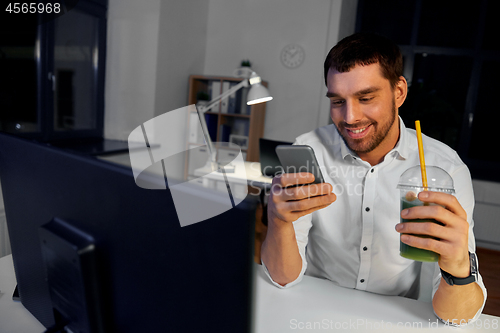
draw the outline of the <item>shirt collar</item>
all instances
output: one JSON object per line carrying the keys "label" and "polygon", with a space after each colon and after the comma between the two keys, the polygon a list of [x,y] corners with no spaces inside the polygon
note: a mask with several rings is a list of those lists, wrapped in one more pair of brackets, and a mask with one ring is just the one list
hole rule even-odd
{"label": "shirt collar", "polygon": [[[409,155],[409,144],[408,139],[409,141],[408,134],[406,128],[402,119],[398,116],[399,119],[400,133],[399,139],[396,145],[387,155],[390,155],[395,153],[399,154],[401,158],[406,159]],[[340,148],[343,160],[348,156],[352,158],[359,158],[355,152],[354,152],[346,145],[345,141],[341,138]],[[339,135],[340,137],[340,132]]]}
{"label": "shirt collar", "polygon": [[353,157],[357,156],[357,154],[351,151],[349,147],[346,144],[344,140],[338,131],[337,132],[340,138],[340,143],[341,155],[344,160],[349,156]]}
{"label": "shirt collar", "polygon": [[399,118],[400,132],[400,136],[398,142],[394,148],[387,154],[391,154],[393,152],[397,152],[400,156],[401,158],[406,159],[409,155],[409,139],[407,131],[403,121],[400,116]]}

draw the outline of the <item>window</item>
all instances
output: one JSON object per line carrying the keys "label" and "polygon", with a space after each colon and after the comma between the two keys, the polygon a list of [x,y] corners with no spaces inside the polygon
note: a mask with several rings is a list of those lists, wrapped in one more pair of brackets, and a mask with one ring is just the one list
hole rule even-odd
{"label": "window", "polygon": [[0,71],[4,73],[0,79],[0,130],[45,141],[55,142],[61,140],[103,138],[104,106],[104,71],[106,40],[106,23],[107,1],[101,0],[63,1],[63,14],[52,20],[38,14],[3,15],[0,29]]}
{"label": "window", "polygon": [[38,131],[37,98],[38,89],[37,84],[37,66],[36,57],[37,25],[36,16],[22,15],[15,16],[4,14],[0,22],[0,131],[15,133],[22,133]]}
{"label": "window", "polygon": [[500,8],[500,1],[484,0],[473,2],[418,0],[401,1],[397,0],[385,0],[379,1],[359,0],[356,27],[356,31],[368,31],[378,33],[392,39],[400,46],[404,60],[404,75],[410,85],[407,99],[400,109],[400,114],[407,127],[414,128],[414,122],[417,118],[422,121],[422,129],[424,133],[445,143],[457,151],[471,171],[473,178],[495,181],[500,181],[500,156],[486,148],[495,143],[496,132],[493,128],[500,120],[500,115],[494,102],[495,93],[500,90],[500,48],[496,34],[500,27],[496,14]]}

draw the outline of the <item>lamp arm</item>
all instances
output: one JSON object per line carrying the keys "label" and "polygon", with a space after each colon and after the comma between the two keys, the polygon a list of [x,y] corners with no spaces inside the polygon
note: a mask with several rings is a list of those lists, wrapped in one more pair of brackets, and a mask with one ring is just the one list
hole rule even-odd
{"label": "lamp arm", "polygon": [[213,171],[214,165],[215,162],[216,164],[216,151],[215,149],[209,133],[204,114],[205,113],[207,109],[203,110],[203,107],[199,106],[196,106],[197,111],[201,125],[203,134],[209,151],[210,157],[210,162],[212,162],[211,166]]}
{"label": "lamp arm", "polygon": [[232,94],[236,92],[240,89],[244,87],[248,87],[249,85],[248,79],[244,79],[239,83],[232,88],[223,93],[219,96],[210,101],[207,106],[201,106],[203,105],[196,106],[198,114],[204,135],[207,146],[210,154],[210,160],[212,163],[212,168],[213,170],[217,169],[216,162],[216,151],[210,136],[207,125],[205,119],[204,113],[206,112],[222,100],[228,97]]}
{"label": "lamp arm", "polygon": [[240,89],[244,87],[248,87],[249,85],[248,79],[245,79],[230,89],[225,92],[224,92],[219,96],[210,101],[207,106],[198,106],[199,110],[203,113],[207,111],[212,108],[215,104],[219,103],[222,100],[228,97],[239,90]]}

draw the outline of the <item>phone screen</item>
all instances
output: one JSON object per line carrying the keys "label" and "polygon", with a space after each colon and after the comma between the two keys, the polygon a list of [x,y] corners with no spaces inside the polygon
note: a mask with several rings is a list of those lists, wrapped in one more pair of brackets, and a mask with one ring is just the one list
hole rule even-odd
{"label": "phone screen", "polygon": [[284,173],[289,173],[308,172],[314,175],[315,179],[314,183],[316,184],[325,182],[318,163],[313,150],[310,146],[304,145],[280,145],[276,147],[276,152],[282,166]]}

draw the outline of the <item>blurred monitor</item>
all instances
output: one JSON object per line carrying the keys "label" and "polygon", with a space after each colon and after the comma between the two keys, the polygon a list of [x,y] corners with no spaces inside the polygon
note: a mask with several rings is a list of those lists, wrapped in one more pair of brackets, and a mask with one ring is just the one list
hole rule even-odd
{"label": "blurred monitor", "polygon": [[[66,326],[74,332],[252,332],[252,284],[255,202],[250,196],[234,208],[210,219],[184,227],[180,226],[170,191],[145,189],[136,186],[131,168],[4,134],[0,134],[0,175],[13,259],[21,302],[44,326],[53,330]],[[223,199],[221,193],[199,188],[193,195],[206,197],[214,204]]]}

